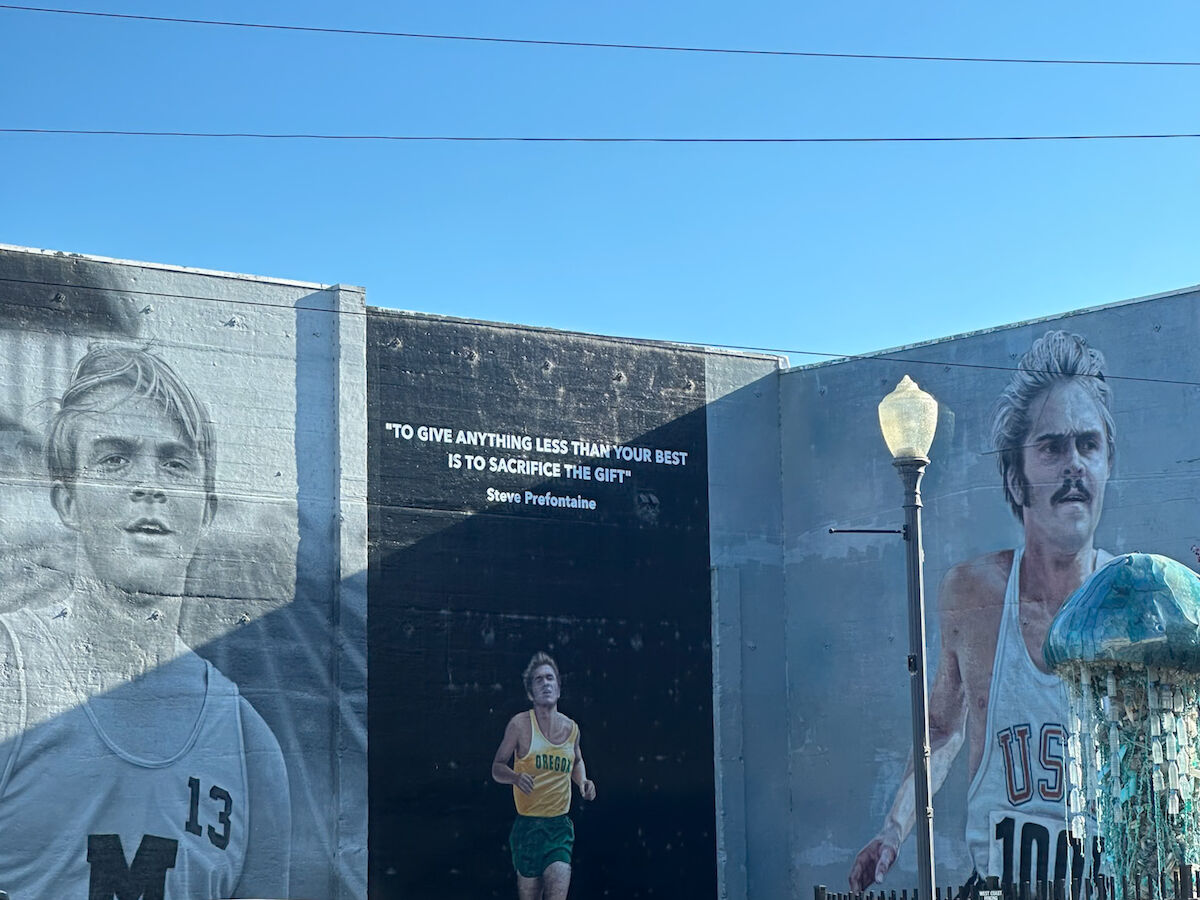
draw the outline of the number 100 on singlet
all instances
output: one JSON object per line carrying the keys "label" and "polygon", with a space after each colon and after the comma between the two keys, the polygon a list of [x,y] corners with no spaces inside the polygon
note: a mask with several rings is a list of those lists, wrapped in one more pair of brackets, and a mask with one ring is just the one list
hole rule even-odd
{"label": "number 100 on singlet", "polygon": [[1081,841],[1069,837],[1063,820],[1026,816],[1010,811],[1001,810],[991,813],[991,841],[989,853],[989,874],[998,875],[1004,884],[1052,882],[1069,879],[1076,886],[1080,885],[1085,875],[1089,877],[1100,869],[1101,846],[1097,837],[1091,837],[1089,859],[1085,858]]}

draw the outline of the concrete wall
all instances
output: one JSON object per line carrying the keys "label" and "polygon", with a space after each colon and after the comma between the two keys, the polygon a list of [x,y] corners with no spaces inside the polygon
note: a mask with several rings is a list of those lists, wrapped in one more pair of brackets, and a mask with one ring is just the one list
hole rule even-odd
{"label": "concrete wall", "polygon": [[[1116,461],[1108,480],[1094,546],[1114,552],[1158,552],[1195,566],[1200,530],[1194,499],[1200,486],[1200,460],[1194,423],[1200,402],[1199,293],[1195,289],[894,351],[882,357],[790,370],[781,377],[783,515],[785,535],[785,653],[789,675],[792,881],[797,893],[822,883],[843,891],[854,855],[878,830],[898,788],[910,747],[904,545],[892,535],[829,535],[828,528],[896,528],[903,521],[901,487],[878,429],[875,406],[906,372],[940,402],[939,424],[923,489],[930,668],[935,670],[942,639],[939,588],[951,566],[1023,543],[1021,526],[1006,505],[989,436],[992,406],[1031,342],[1053,328],[1079,334],[1104,354],[1115,425]],[[973,868],[964,840],[968,762],[962,751],[935,799],[936,857],[942,883],[962,883]],[[911,838],[883,887],[910,887],[917,882]]]}
{"label": "concrete wall", "polygon": [[779,839],[791,817],[788,753],[788,709],[783,621],[787,618],[783,600],[782,515],[780,501],[779,360],[712,354],[707,357],[710,535],[710,553],[713,570],[713,666],[719,892],[720,898],[775,897],[788,895],[788,858],[786,842]]}
{"label": "concrete wall", "polygon": [[[331,287],[0,247],[0,526],[7,681],[0,685],[0,817],[6,824],[0,886],[14,896],[79,894],[133,879],[137,888],[171,897],[207,895],[361,897],[365,894],[365,374],[362,289]],[[74,384],[62,442],[77,453],[67,474],[48,472],[42,450],[64,393]],[[207,417],[216,449],[206,455],[194,429]],[[66,817],[64,803],[76,787],[93,800]],[[152,844],[155,864],[134,864],[134,853]],[[89,389],[93,374],[115,383]]]}
{"label": "concrete wall", "polygon": [[[1105,355],[1117,449],[1093,543],[1102,550],[1159,552],[1194,565],[1200,553],[1200,455],[1191,423],[1200,411],[1200,290],[1189,290],[897,350],[877,357],[781,371],[775,359],[381,311],[373,341],[359,290],[0,247],[0,673],[0,832],[23,836],[0,849],[0,871],[16,875],[9,894],[79,893],[90,878],[176,878],[203,871],[244,895],[257,870],[288,871],[291,885],[258,891],[285,897],[367,897],[366,561],[369,543],[382,610],[371,704],[384,703],[386,739],[413,756],[412,776],[371,797],[385,832],[428,806],[419,791],[461,785],[464,801],[446,812],[452,850],[492,821],[478,818],[478,796],[498,801],[487,815],[508,817],[510,803],[485,774],[502,719],[524,700],[510,670],[534,648],[565,649],[586,685],[575,696],[609,787],[583,821],[581,871],[609,872],[608,857],[637,860],[678,887],[684,874],[701,882],[729,900],[805,895],[817,882],[841,890],[857,852],[877,832],[901,782],[910,742],[903,542],[896,535],[829,535],[829,528],[896,528],[902,520],[900,484],[878,432],[875,406],[906,372],[940,400],[939,425],[923,490],[931,680],[943,638],[940,585],[954,566],[1021,545],[1024,532],[1005,502],[990,436],[992,406],[1031,342],[1054,328],[1081,335]],[[167,365],[207,409],[215,431],[217,515],[139,576],[153,526],[128,545],[104,544],[78,513],[108,509],[87,498],[124,478],[111,453],[76,483],[48,473],[42,447],[75,367],[96,343],[147,351]],[[490,503],[437,455],[401,457],[386,423],[448,424],[457,428],[690,446],[693,468],[665,479],[650,466],[631,474],[631,489],[607,485],[602,515],[568,522]],[[40,752],[85,739],[158,751],[186,725],[204,660],[236,686],[250,745],[245,796],[257,796],[258,844],[239,843],[236,807],[225,849],[221,784],[232,764],[181,775],[183,815],[151,822],[158,786],[139,793],[102,762],[88,769]],[[935,800],[939,881],[962,882],[973,866],[964,837],[969,760],[960,752]],[[462,715],[449,720],[481,729],[445,767],[408,737],[439,690]],[[651,716],[637,735],[666,727],[656,710],[703,715],[700,731],[647,763],[630,737],[630,705]],[[110,782],[109,801],[66,822],[28,810],[55,809],[60,794]],[[133,869],[133,854],[147,836],[173,841],[180,861],[197,838],[196,864]],[[375,871],[380,898],[406,866],[435,858],[392,840]],[[152,400],[121,453],[137,461],[158,433]],[[502,834],[490,850],[488,896],[510,892]],[[883,886],[912,887],[916,879],[911,838]],[[373,479],[384,479],[367,540],[367,440]],[[164,621],[187,649],[164,653],[152,638]],[[695,779],[695,752],[706,752],[711,713],[713,766]],[[89,864],[88,836],[120,834],[123,858],[103,839]],[[572,896],[602,895],[608,880],[578,881]],[[125,401],[121,395],[88,411],[94,424]],[[557,490],[552,479],[525,479],[520,489]],[[696,603],[711,597],[710,620],[696,624]],[[46,764],[84,781],[46,779]],[[634,877],[624,895],[653,886]]]}
{"label": "concrete wall", "polygon": [[[574,719],[594,800],[571,788],[569,812],[574,827],[571,898],[713,896],[716,890],[706,388],[706,354],[693,348],[373,309],[368,322],[371,462],[370,597],[371,897],[512,897],[515,877],[508,842],[514,819],[514,787],[492,780],[492,763],[510,724],[528,726],[531,703],[520,676],[536,651],[549,652],[560,669],[562,689],[556,712]],[[516,765],[516,747],[500,754],[501,765]]]}

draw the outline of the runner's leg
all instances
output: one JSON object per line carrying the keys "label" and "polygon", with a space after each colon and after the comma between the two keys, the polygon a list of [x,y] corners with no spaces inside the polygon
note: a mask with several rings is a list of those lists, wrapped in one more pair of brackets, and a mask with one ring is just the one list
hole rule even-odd
{"label": "runner's leg", "polygon": [[539,877],[531,878],[518,874],[517,879],[519,900],[543,900],[543,879]]}
{"label": "runner's leg", "polygon": [[545,890],[545,900],[566,900],[571,876],[571,867],[567,862],[555,861],[548,866],[543,873],[542,880]]}

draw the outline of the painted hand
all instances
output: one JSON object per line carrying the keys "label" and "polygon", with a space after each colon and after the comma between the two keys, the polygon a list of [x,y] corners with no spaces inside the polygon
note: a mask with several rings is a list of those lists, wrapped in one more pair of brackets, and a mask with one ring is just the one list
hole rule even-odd
{"label": "painted hand", "polygon": [[895,862],[897,855],[897,847],[888,836],[880,835],[868,843],[857,855],[849,875],[850,889],[854,891],[865,890],[875,883],[882,881],[888,871]]}

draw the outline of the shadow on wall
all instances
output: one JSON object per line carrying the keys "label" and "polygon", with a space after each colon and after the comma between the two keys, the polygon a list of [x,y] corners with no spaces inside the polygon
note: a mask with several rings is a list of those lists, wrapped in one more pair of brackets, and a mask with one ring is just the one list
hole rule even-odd
{"label": "shadow on wall", "polygon": [[[513,788],[492,781],[491,764],[510,718],[531,707],[520,676],[534,651],[547,650],[558,663],[563,686],[559,709],[578,723],[588,776],[597,786],[597,800],[585,803],[574,789],[571,810],[576,836],[570,894],[574,898],[716,895],[707,491],[702,354],[651,348],[607,348],[618,364],[577,336],[506,332],[475,324],[385,319],[368,339],[371,443],[370,638],[370,897],[510,898],[516,893],[508,840],[514,817]],[[620,485],[479,473],[477,477],[449,468],[444,448],[396,444],[383,429],[386,421],[454,423],[458,427],[542,435],[621,434],[631,446],[686,447],[696,455],[670,477],[631,463],[631,479]],[[506,490],[597,499],[596,511],[486,501],[488,486]],[[622,373],[624,387],[646,384],[647,397],[606,395],[609,365]],[[539,457],[536,452],[479,450],[482,455]]]}
{"label": "shadow on wall", "polygon": [[[186,424],[208,415],[178,413],[164,419],[163,393],[150,392],[147,430],[111,425],[140,401],[129,393],[101,394],[66,444],[88,443],[88,476],[53,502],[41,443],[74,368],[95,343],[143,351],[140,317],[155,295],[135,291],[127,267],[74,257],[0,252],[0,344],[6,378],[0,385],[0,739],[0,871],[11,896],[101,895],[166,896],[364,897],[365,893],[365,572],[343,572],[337,421],[328,381],[340,361],[330,346],[332,311],[297,310],[296,346],[283,355],[283,392],[295,391],[296,423],[281,432],[280,454],[297,459],[297,495],[222,493],[218,462],[216,522],[188,543],[175,503],[205,510],[212,485],[186,488],[188,473],[209,469]],[[111,585],[136,576],[145,561],[177,575],[176,588]],[[107,540],[128,562],[106,577],[97,576],[94,553],[76,547]],[[227,460],[238,450],[216,420],[217,458]],[[144,495],[142,513],[121,512],[118,496]],[[125,476],[152,459],[153,475]],[[233,404],[263,402],[258,390]],[[189,387],[172,400],[188,407]],[[169,364],[151,379],[160,388]],[[350,517],[366,515],[361,501]],[[155,432],[155,421],[175,423]]]}
{"label": "shadow on wall", "polygon": [[[7,670],[21,666],[20,695],[0,683],[0,821],[6,837],[0,856],[5,874],[0,886],[16,897],[76,894],[90,884],[152,896],[167,874],[185,876],[186,893],[165,896],[219,896],[362,897],[363,847],[343,844],[339,831],[343,786],[364,769],[365,731],[351,704],[339,704],[328,583],[301,576],[292,601],[190,651],[180,645],[176,658],[101,693],[92,693],[89,654],[100,653],[105,641],[82,642],[68,624],[77,607],[67,572],[46,569],[41,575],[59,586],[37,597],[39,604],[0,615],[0,656]],[[236,619],[256,611],[254,601],[189,598],[179,630],[185,642],[199,605],[221,604],[222,614]],[[363,623],[346,622],[346,633],[363,632]],[[342,590],[361,591],[362,574]],[[365,677],[365,655],[351,661]],[[247,894],[238,884],[267,885]],[[349,802],[362,811],[365,795]],[[27,726],[13,732],[22,715]]]}

